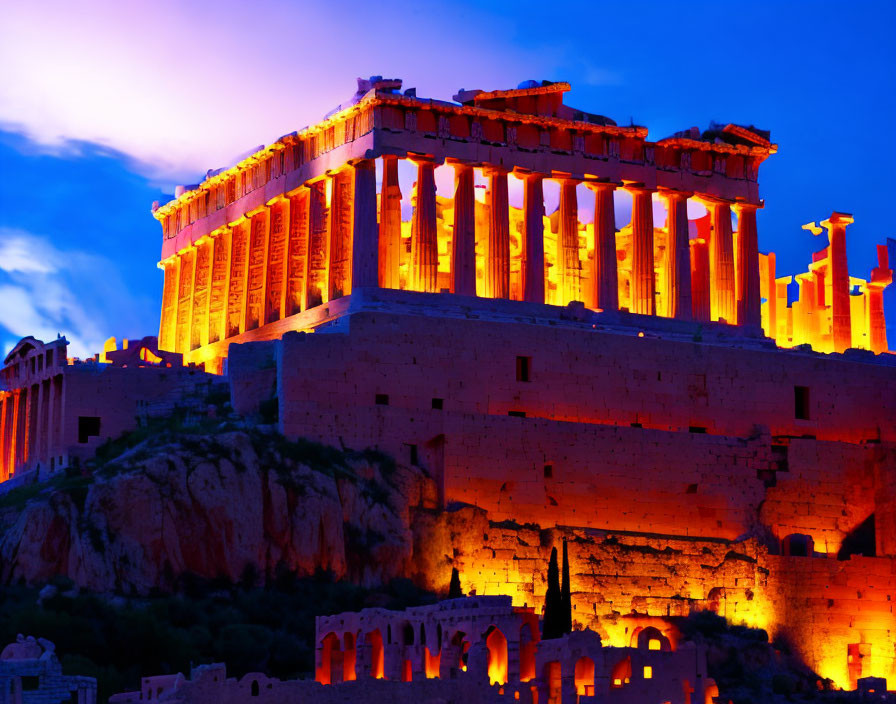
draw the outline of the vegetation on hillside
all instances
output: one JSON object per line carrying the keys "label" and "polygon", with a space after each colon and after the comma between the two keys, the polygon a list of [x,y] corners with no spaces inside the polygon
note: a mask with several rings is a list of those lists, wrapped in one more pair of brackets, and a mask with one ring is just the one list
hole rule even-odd
{"label": "vegetation on hillside", "polygon": [[44,637],[54,642],[66,673],[97,677],[99,701],[106,701],[111,694],[138,689],[141,676],[182,672],[188,675],[191,665],[225,661],[229,675],[239,676],[257,670],[278,678],[292,678],[313,673],[315,616],[376,606],[395,609],[435,602],[435,595],[418,589],[409,580],[395,580],[384,588],[370,590],[342,581],[335,581],[327,573],[299,580],[289,573],[279,574],[273,583],[260,587],[258,575],[247,569],[239,585],[220,580],[207,581],[186,575],[181,577],[181,592],[175,595],[160,594],[141,599],[82,593],[60,578],[43,591],[21,585],[0,588],[0,649],[20,633]]}

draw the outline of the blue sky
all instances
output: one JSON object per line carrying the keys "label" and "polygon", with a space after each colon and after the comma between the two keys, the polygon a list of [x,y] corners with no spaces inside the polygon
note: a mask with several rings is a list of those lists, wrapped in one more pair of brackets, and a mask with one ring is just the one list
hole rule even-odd
{"label": "blue sky", "polygon": [[[847,231],[851,274],[865,278],[877,260],[874,245],[896,235],[892,222],[896,111],[896,2],[640,2],[534,3],[401,2],[320,4],[273,1],[134,2],[49,0],[0,6],[0,64],[8,68],[0,92],[0,350],[28,332],[45,337],[66,333],[78,354],[94,351],[106,336],[133,337],[156,333],[162,278],[157,269],[161,232],[149,213],[152,201],[170,199],[175,184],[197,182],[207,169],[227,165],[239,155],[314,121],[353,93],[355,76],[377,73],[401,77],[421,95],[448,99],[459,88],[507,88],[527,78],[566,80],[574,86],[567,102],[584,109],[648,126],[652,140],[710,120],[753,124],[769,130],[781,149],[760,170],[760,188],[767,205],[759,216],[760,249],[777,251],[779,275],[801,272],[825,240],[799,228],[805,222],[822,220],[835,209],[854,213],[857,222]],[[891,347],[896,345],[896,290],[887,295]]]}

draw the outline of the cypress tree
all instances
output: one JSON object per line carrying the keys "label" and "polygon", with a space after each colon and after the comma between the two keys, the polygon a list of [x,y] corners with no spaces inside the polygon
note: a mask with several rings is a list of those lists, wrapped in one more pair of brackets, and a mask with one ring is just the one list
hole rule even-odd
{"label": "cypress tree", "polygon": [[456,567],[452,569],[449,588],[448,597],[450,599],[460,598],[464,596],[459,579],[459,573]]}
{"label": "cypress tree", "polygon": [[563,539],[562,566],[561,606],[562,624],[562,633],[572,633],[572,618],[571,595],[570,572],[568,556],[567,540]]}
{"label": "cypress tree", "polygon": [[562,599],[559,581],[558,557],[556,548],[552,548],[547,577],[547,588],[544,605],[544,613],[542,629],[542,639],[550,639],[559,637],[563,632]]}

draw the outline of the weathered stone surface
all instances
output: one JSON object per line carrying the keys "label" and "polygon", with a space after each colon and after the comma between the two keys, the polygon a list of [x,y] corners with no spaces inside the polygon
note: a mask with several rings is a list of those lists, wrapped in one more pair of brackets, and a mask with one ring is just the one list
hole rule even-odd
{"label": "weathered stone surface", "polygon": [[250,566],[269,576],[281,565],[304,575],[323,569],[364,584],[375,584],[406,573],[413,547],[409,510],[434,495],[422,470],[390,467],[358,457],[349,464],[313,468],[270,447],[258,450],[256,445],[267,440],[236,431],[205,440],[173,442],[154,450],[150,456],[114,469],[116,474],[100,473],[90,485],[80,506],[75,495],[56,489],[27,504],[21,511],[8,510],[0,544],[0,574],[4,581],[19,580],[38,582],[63,573],[81,586],[98,592],[114,589],[144,593],[155,587],[170,587],[174,578],[186,572],[209,578],[220,576],[237,581]]}

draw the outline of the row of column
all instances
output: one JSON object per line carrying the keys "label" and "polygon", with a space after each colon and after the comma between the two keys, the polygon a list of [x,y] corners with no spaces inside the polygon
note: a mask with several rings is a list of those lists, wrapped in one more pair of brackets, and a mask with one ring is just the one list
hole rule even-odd
{"label": "row of column", "polygon": [[[353,286],[377,286],[378,245],[377,204],[375,163],[366,159],[272,201],[188,248],[162,265],[165,275],[159,339],[160,348],[184,353],[260,327],[351,293]],[[400,228],[400,204],[397,221]]]}
{"label": "row of column", "polygon": [[45,467],[55,465],[54,459],[59,450],[61,433],[62,391],[62,378],[58,375],[4,394],[0,400],[0,481],[5,481],[27,466],[32,468],[40,464]]}
{"label": "row of column", "polygon": [[[401,201],[397,157],[386,157],[384,161],[379,214],[374,161],[365,159],[275,200],[163,264],[165,275],[160,343],[162,349],[185,352],[237,335],[348,294],[357,286],[399,287],[402,238]],[[636,184],[625,184],[633,198],[630,312],[684,319],[694,318],[757,326],[761,323],[755,205],[735,203],[740,225],[735,258],[730,202],[706,201],[714,222],[708,249],[708,286],[692,285],[693,259],[689,242],[686,203],[690,193],[660,190],[668,208],[666,262],[662,268],[665,311],[656,311],[652,190]],[[578,247],[577,180],[563,178],[560,191],[559,276],[565,300],[581,300],[589,307],[606,311],[619,309],[614,192],[621,184],[596,180],[584,182],[594,194],[594,251],[589,290],[583,290]],[[438,232],[434,161],[414,158],[417,170],[407,289],[423,292],[438,292]],[[454,230],[451,247],[451,292],[476,296],[476,228],[473,165],[454,162]],[[488,231],[485,244],[485,297],[510,298],[510,219],[507,170],[485,166],[490,196]],[[544,202],[542,174],[524,173],[523,237],[521,270],[523,301],[545,303]],[[693,288],[710,295],[709,307],[695,302]]]}
{"label": "row of column", "polygon": [[[708,273],[709,313],[694,309],[691,281],[691,265],[686,200],[693,194],[669,190],[659,191],[668,208],[664,289],[667,293],[666,311],[656,311],[652,190],[629,183],[623,187],[632,194],[631,312],[685,319],[702,318],[756,326],[761,324],[756,205],[705,200],[712,215],[712,234],[709,244]],[[594,192],[594,250],[590,291],[581,290],[578,236],[577,180],[563,179],[560,184],[559,279],[567,298],[584,301],[589,307],[612,311],[619,308],[615,216],[613,192],[620,184],[588,180],[585,185]],[[412,233],[409,289],[426,292],[437,292],[437,261],[435,165],[428,160],[417,160],[416,203]],[[497,298],[510,297],[510,261],[508,171],[486,166],[490,198],[488,235],[485,256],[485,296]],[[455,163],[455,224],[451,256],[452,292],[463,295],[476,295],[474,185],[471,165]],[[524,173],[522,272],[524,301],[541,303],[545,302],[543,174]],[[400,235],[400,193],[397,186],[397,159],[385,157],[380,241],[386,252],[397,251]],[[398,280],[398,257],[386,256],[378,285],[396,289]],[[739,233],[735,258],[731,217],[732,204],[738,213]]]}

